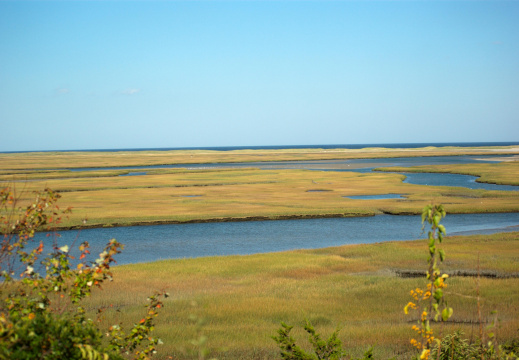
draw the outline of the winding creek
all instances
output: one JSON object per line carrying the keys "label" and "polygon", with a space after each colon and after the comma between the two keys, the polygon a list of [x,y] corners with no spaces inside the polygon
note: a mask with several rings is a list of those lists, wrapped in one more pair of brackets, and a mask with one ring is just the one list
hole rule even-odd
{"label": "winding creek", "polygon": [[[378,167],[435,165],[486,163],[495,163],[495,158],[501,158],[505,156],[439,156],[434,157],[387,158],[373,159],[332,160],[314,161],[259,162],[241,163],[226,163],[182,164],[149,166],[102,168],[77,168],[68,170],[75,171],[118,170],[135,170],[120,176],[138,176],[147,175],[143,169],[158,169],[177,168],[200,169],[241,168],[278,169],[304,169],[318,171],[342,171],[371,172]],[[438,186],[456,186],[474,189],[519,191],[519,186],[489,184],[476,182],[477,177],[468,175],[436,173],[403,173],[407,177],[404,182],[412,184]]]}
{"label": "winding creek", "polygon": [[[424,237],[421,233],[421,216],[376,215],[372,217],[263,221],[181,224],[89,229],[78,231],[62,231],[60,242],[71,244],[79,234],[79,242],[88,241],[92,248],[92,253],[99,253],[108,240],[115,238],[126,246],[124,251],[116,257],[118,264],[149,262],[163,259],[186,258],[220,255],[240,255],[281,251],[297,249],[311,249],[342,245],[418,239]],[[502,213],[500,214],[449,214],[442,222],[446,227],[448,235],[481,234],[509,231],[519,231],[519,213]]]}

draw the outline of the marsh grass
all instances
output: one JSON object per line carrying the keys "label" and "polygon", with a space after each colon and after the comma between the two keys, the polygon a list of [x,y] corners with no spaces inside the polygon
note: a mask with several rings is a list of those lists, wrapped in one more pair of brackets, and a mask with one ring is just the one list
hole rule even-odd
{"label": "marsh grass", "polygon": [[[384,213],[397,214],[419,214],[424,203],[442,203],[449,207],[449,213],[511,212],[519,211],[519,192],[474,190],[451,187],[428,186],[403,183],[404,175],[389,173],[366,173],[295,170],[262,170],[250,168],[246,169],[191,170],[179,169],[158,171],[139,176],[113,176],[114,171],[105,170],[107,176],[95,178],[84,177],[32,180],[19,184],[30,199],[31,191],[47,187],[66,193],[62,200],[62,206],[73,206],[74,212],[62,225],[66,227],[82,225],[82,220],[86,218],[89,226],[105,226],[180,222],[295,218],[300,217],[320,217],[367,216]],[[353,195],[374,195],[387,193],[404,194],[404,199],[361,200],[346,198]],[[85,176],[90,172],[78,172]]]}
{"label": "marsh grass", "polygon": [[[114,267],[115,281],[90,299],[89,308],[114,305],[103,314],[105,323],[126,322],[139,316],[144,298],[155,289],[166,289],[170,294],[156,330],[166,344],[160,349],[160,359],[172,354],[177,358],[189,358],[190,340],[197,336],[197,327],[188,321],[191,313],[206,319],[202,330],[209,339],[208,346],[213,354],[223,359],[271,359],[277,357],[277,347],[269,336],[274,335],[281,321],[300,326],[306,318],[311,320],[323,336],[330,335],[339,325],[341,338],[352,352],[359,355],[370,345],[375,345],[376,354],[384,358],[396,355],[409,355],[412,350],[408,342],[411,335],[409,320],[402,312],[409,297],[408,290],[424,284],[425,278],[399,278],[394,271],[423,269],[426,262],[426,242],[422,241],[391,242],[368,245],[354,245],[330,248],[254,255],[184,259]],[[505,274],[518,273],[517,262],[519,258],[519,233],[505,233],[486,236],[449,237],[443,244],[449,258],[441,267],[446,271],[476,269],[479,254],[480,269]],[[500,321],[497,333],[502,342],[518,336],[519,320],[519,278],[493,279],[481,278],[479,286],[485,322],[489,320],[489,311],[498,310]],[[461,328],[468,337],[477,337],[476,278],[451,277],[445,296],[455,311],[452,319],[441,331],[447,333]],[[304,343],[306,338],[302,331],[293,329],[299,343]]]}

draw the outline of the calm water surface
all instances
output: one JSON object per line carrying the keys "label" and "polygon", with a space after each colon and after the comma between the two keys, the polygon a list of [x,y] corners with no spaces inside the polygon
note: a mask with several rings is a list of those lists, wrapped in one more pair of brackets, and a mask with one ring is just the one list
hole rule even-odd
{"label": "calm water surface", "polygon": [[403,181],[406,183],[422,185],[447,186],[463,187],[473,189],[497,190],[512,191],[519,191],[519,186],[489,184],[476,182],[477,177],[467,175],[436,173],[404,173],[407,178]]}
{"label": "calm water surface", "polygon": [[[401,216],[381,215],[372,217],[243,222],[209,223],[126,227],[81,230],[78,242],[89,241],[95,254],[99,252],[109,239],[115,238],[125,245],[124,252],[116,257],[119,264],[146,262],[164,259],[189,258],[218,255],[240,255],[282,251],[296,249],[309,249],[343,245],[417,239],[424,238],[421,234],[421,216]],[[506,213],[504,214],[490,214],[448,215],[443,221],[449,235],[459,234],[488,233],[507,231],[519,231],[519,213]],[[70,244],[78,235],[78,231],[63,231],[61,242]]]}

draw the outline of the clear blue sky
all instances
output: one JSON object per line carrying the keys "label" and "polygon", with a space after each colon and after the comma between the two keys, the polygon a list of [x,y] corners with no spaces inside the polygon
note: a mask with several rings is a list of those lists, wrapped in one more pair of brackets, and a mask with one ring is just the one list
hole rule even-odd
{"label": "clear blue sky", "polygon": [[519,141],[519,1],[146,1],[48,1],[0,1],[0,118],[2,129],[1,151],[131,148],[425,142]]}

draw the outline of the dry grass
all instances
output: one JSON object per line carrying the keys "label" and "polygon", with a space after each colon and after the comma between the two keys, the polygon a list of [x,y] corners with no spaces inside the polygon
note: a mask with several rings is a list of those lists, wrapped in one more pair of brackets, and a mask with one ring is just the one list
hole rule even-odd
{"label": "dry grass", "polygon": [[[376,353],[386,358],[410,350],[408,343],[412,333],[409,320],[403,313],[403,307],[410,299],[409,290],[424,284],[425,279],[396,277],[395,270],[425,270],[427,247],[424,240],[337,247],[331,248],[242,256],[214,257],[164,261],[115,267],[114,272],[115,281],[91,299],[90,308],[112,304],[122,312],[110,310],[105,313],[107,325],[117,321],[127,322],[140,318],[145,297],[157,289],[166,289],[171,295],[160,317],[156,333],[166,343],[161,349],[161,359],[173,354],[176,358],[188,357],[189,341],[199,335],[196,326],[189,322],[189,316],[193,314],[206,320],[202,331],[209,339],[208,348],[222,359],[271,359],[276,357],[277,349],[270,336],[274,335],[281,321],[300,326],[306,317],[324,334],[329,334],[338,326],[342,327],[341,339],[357,355],[371,345],[376,345]],[[448,270],[477,270],[479,254],[481,270],[507,274],[518,274],[517,262],[519,258],[519,233],[507,233],[488,236],[450,237],[443,242],[448,258],[442,269]],[[496,309],[501,320],[497,335],[503,341],[517,336],[519,325],[519,278],[491,279],[482,278],[480,282],[484,320],[488,321],[490,311]],[[446,297],[454,310],[453,323],[444,326],[443,333],[462,328],[468,336],[477,334],[477,325],[465,322],[477,322],[476,307],[476,278],[451,277]],[[299,328],[294,333],[302,343],[305,337]]]}

